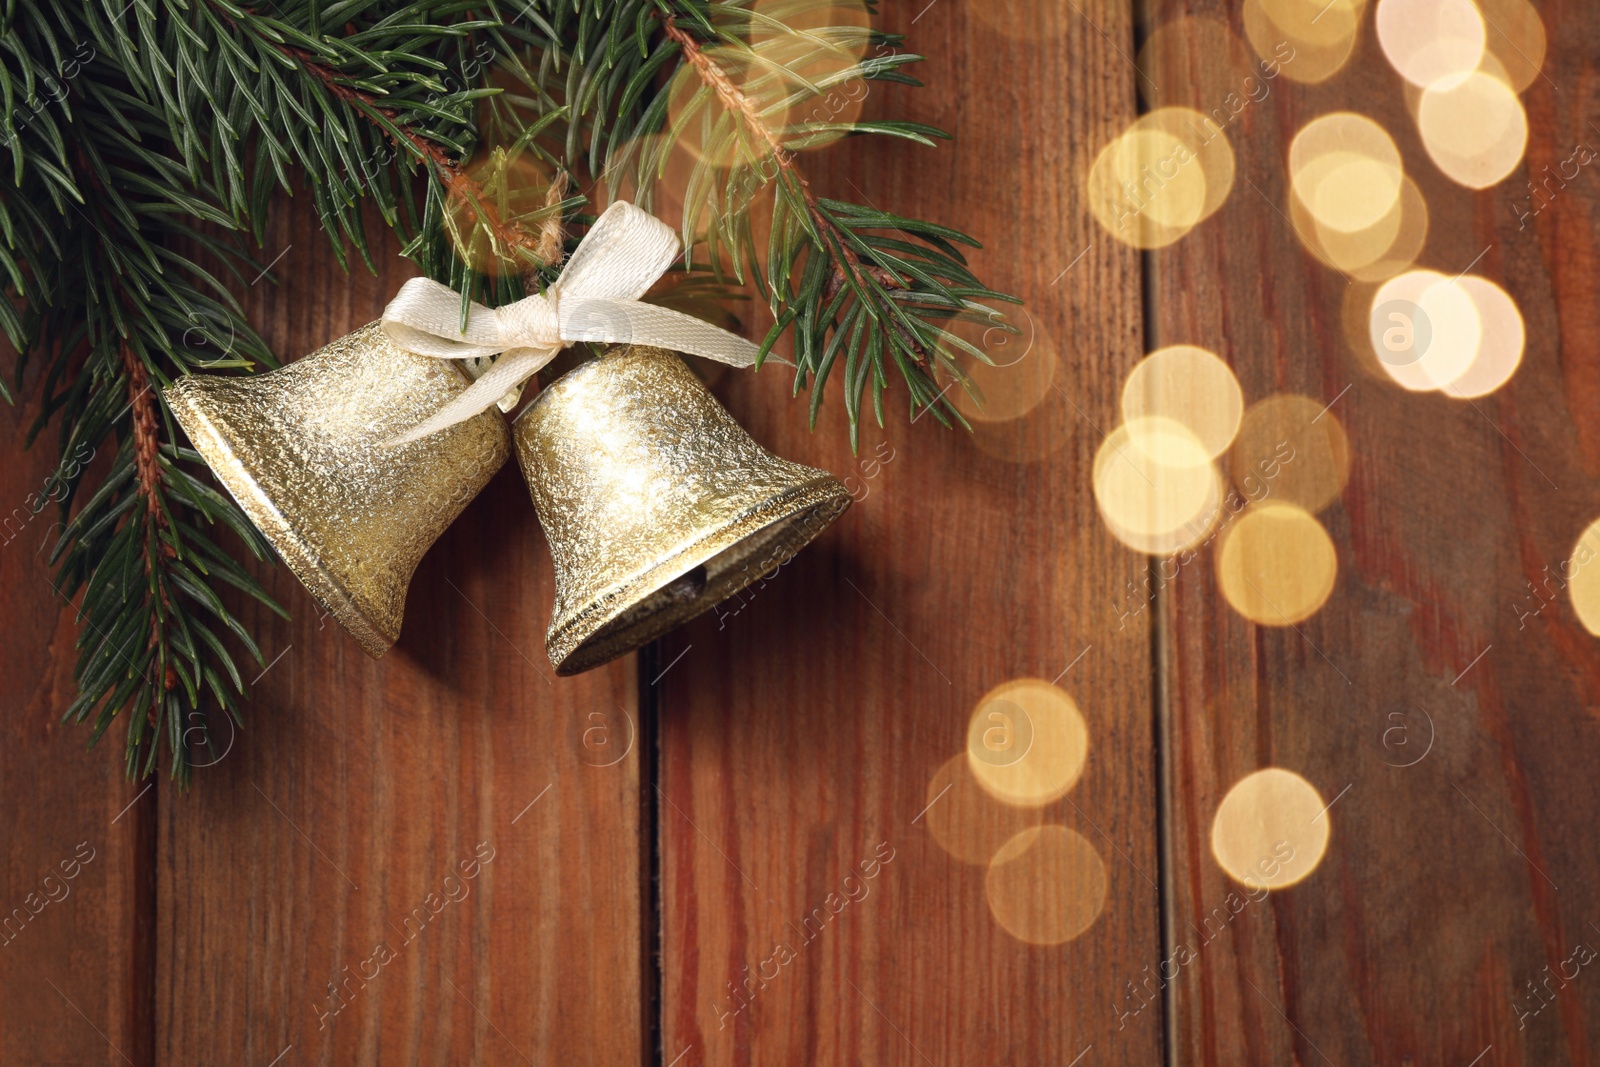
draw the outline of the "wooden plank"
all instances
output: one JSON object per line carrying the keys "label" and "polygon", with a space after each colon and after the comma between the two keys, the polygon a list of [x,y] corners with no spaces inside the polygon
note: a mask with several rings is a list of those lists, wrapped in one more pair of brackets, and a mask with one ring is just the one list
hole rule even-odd
{"label": "wooden plank", "polygon": [[[0,713],[7,725],[7,743],[0,752],[0,807],[12,814],[0,853],[0,982],[6,1005],[0,1016],[0,1062],[24,1064],[152,1064],[151,970],[154,950],[146,917],[154,899],[150,865],[157,808],[166,798],[122,780],[122,728],[114,724],[99,747],[87,753],[88,728],[58,723],[75,693],[71,677],[78,631],[72,608],[56,593],[46,560],[60,528],[53,476],[59,464],[53,427],[24,453],[25,432],[38,412],[37,391],[31,388],[0,413],[0,436],[10,459],[0,470]],[[104,469],[108,457],[83,459]]]}
{"label": "wooden plank", "polygon": [[[552,597],[552,567],[514,461],[433,548],[412,582],[401,641],[381,662],[373,662],[319,610],[284,567],[266,576],[271,591],[294,612],[292,623],[249,608],[244,616],[270,661],[223,766],[200,774],[193,795],[163,805],[159,845],[157,1048],[163,1063],[350,1064],[425,1062],[619,1064],[642,1056],[638,751],[627,747],[636,686],[631,659],[574,680],[555,681],[542,646]],[[263,254],[284,282],[250,289],[250,314],[279,354],[302,354],[372,319],[407,274],[391,243],[378,253],[378,275],[340,273],[306,204],[276,220]]]}
{"label": "wooden plank", "polygon": [[[1341,500],[1320,515],[1336,546],[1340,574],[1330,601],[1297,628],[1252,626],[1226,606],[1208,552],[1162,589],[1173,770],[1172,858],[1176,941],[1199,947],[1172,982],[1179,1063],[1590,1064],[1600,1043],[1600,982],[1570,962],[1578,946],[1600,946],[1593,889],[1600,870],[1592,829],[1600,799],[1594,773],[1600,654],[1542,568],[1558,569],[1598,510],[1593,409],[1597,197],[1592,174],[1568,185],[1525,231],[1518,221],[1528,182],[1597,135],[1586,123],[1586,64],[1600,44],[1600,21],[1592,7],[1542,4],[1553,55],[1524,97],[1533,130],[1525,167],[1487,193],[1452,186],[1429,161],[1368,20],[1352,64],[1323,85],[1305,88],[1281,78],[1229,128],[1240,178],[1222,213],[1173,247],[1151,255],[1153,342],[1211,346],[1233,364],[1249,402],[1291,391],[1330,405],[1350,438],[1351,473]],[[1452,275],[1469,269],[1508,288],[1527,319],[1528,353],[1516,378],[1495,395],[1473,402],[1403,392],[1344,344],[1340,310],[1369,296],[1305,254],[1287,223],[1287,145],[1306,121],[1341,108],[1371,116],[1393,135],[1433,219],[1421,265]],[[1222,921],[1210,919],[1241,886],[1224,876],[1210,852],[1212,821],[1223,795],[1244,775],[1270,765],[1303,774],[1332,806],[1330,850],[1310,878]],[[1254,55],[1194,49],[1155,75],[1160,86],[1217,85],[1245,76]],[[1148,1],[1146,33],[1186,14],[1205,14],[1241,29],[1233,3]]]}
{"label": "wooden plank", "polygon": [[[910,427],[897,389],[887,439],[870,430],[853,458],[837,403],[811,436],[782,376],[722,374],[715,386],[756,437],[782,455],[846,475],[860,502],[832,530],[752,595],[664,640],[658,656],[662,768],[659,819],[663,905],[663,1062],[687,1064],[1079,1063],[1153,1064],[1161,1059],[1162,1025],[1152,1017],[1119,1030],[1110,990],[1160,958],[1148,613],[1118,613],[1119,597],[1145,566],[1101,529],[1083,472],[1116,414],[1115,395],[1098,384],[1118,378],[1141,354],[1138,257],[1097,230],[1082,206],[1079,184],[1097,146],[1134,113],[1130,18],[1096,10],[1093,22],[1064,5],[931,5],[886,5],[884,23],[930,59],[918,72],[930,87],[908,92],[874,86],[867,112],[929,121],[957,134],[954,150],[845,144],[803,161],[816,188],[960,226],[990,245],[976,260],[984,280],[1028,298],[1035,345],[1012,371],[1024,393],[1037,367],[1052,368],[1032,410],[1014,424],[988,426],[974,441],[926,420]],[[1038,816],[1071,828],[1095,848],[1110,880],[1104,912],[1078,939],[1049,947],[1024,943],[999,927],[986,903],[986,863],[1003,834],[970,866],[950,856],[928,832],[930,799],[977,840],[1004,827],[965,784],[942,797],[937,774],[965,746],[969,717],[990,687],[1024,676],[1061,683],[1088,720],[1089,763],[1077,788]]]}

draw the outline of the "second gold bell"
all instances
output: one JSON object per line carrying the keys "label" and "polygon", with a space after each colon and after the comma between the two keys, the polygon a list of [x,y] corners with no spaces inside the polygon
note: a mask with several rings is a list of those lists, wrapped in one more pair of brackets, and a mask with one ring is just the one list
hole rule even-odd
{"label": "second gold bell", "polygon": [[851,502],[844,485],[825,471],[780,459],[756,444],[677,355],[660,349],[624,346],[576,368],[547,389],[512,423],[513,446],[546,534],[555,568],[556,592],[546,652],[560,675],[586,671],[643,645],[776,569],[838,518]]}

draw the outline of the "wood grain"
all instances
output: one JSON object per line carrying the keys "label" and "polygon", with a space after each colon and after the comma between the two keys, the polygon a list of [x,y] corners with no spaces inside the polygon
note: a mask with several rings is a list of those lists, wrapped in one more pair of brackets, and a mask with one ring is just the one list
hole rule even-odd
{"label": "wood grain", "polygon": [[[887,28],[913,32],[908,46],[933,58],[917,71],[934,89],[903,93],[874,87],[868,112],[931,122],[956,134],[955,150],[843,145],[802,161],[817,188],[960,226],[994,248],[975,258],[984,280],[1027,297],[1035,333],[1027,360],[1057,360],[1055,383],[1032,415],[1046,447],[1029,453],[1029,427],[991,427],[976,441],[925,420],[908,427],[902,391],[892,394],[888,462],[873,432],[852,457],[839,406],[809,435],[784,380],[725,374],[717,387],[757,439],[784,456],[831,468],[857,490],[857,506],[757,593],[662,641],[659,692],[662,764],[659,812],[663,906],[663,1062],[691,1064],[1069,1064],[1093,1045],[1092,1063],[1159,1063],[1163,1027],[1152,1017],[1118,1032],[1112,991],[1160,957],[1148,614],[1122,619],[1117,598],[1144,566],[1101,530],[1083,471],[1117,405],[1102,383],[1118,379],[1141,353],[1137,257],[1097,232],[1078,198],[1078,183],[1100,141],[1133,115],[1133,75],[1090,21],[1056,5],[943,5],[886,7]],[[1081,938],[1052,948],[1024,944],[998,927],[986,906],[984,866],[966,866],[941,850],[920,818],[936,771],[964,748],[968,718],[987,689],[1016,677],[1058,678],[1082,708],[1091,732],[1088,768],[1074,791],[1043,814],[1090,839],[1110,874],[1106,910]],[[876,869],[868,862],[881,847],[894,858]]]}
{"label": "wood grain", "polygon": [[[985,240],[978,273],[1029,301],[1019,373],[1053,366],[1037,404],[970,437],[891,411],[853,457],[837,403],[811,435],[779,375],[711,374],[716,392],[764,445],[847,477],[857,505],[777,577],[645,653],[575,680],[554,681],[543,652],[551,567],[519,474],[504,470],[430,553],[413,582],[401,644],[378,665],[366,659],[281,568],[261,571],[293,622],[239,604],[271,662],[225,755],[187,794],[123,782],[117,738],[85,755],[83,730],[53,725],[70,698],[76,624],[35,555],[53,511],[0,536],[0,706],[13,730],[0,755],[0,797],[13,815],[0,856],[0,908],[21,908],[83,843],[95,851],[69,887],[0,947],[0,1062],[146,1064],[1081,1064],[1588,1065],[1600,1054],[1600,978],[1585,969],[1538,1005],[1531,992],[1581,945],[1600,946],[1600,852],[1594,845],[1600,657],[1561,593],[1532,601],[1600,510],[1600,177],[1585,171],[1523,228],[1517,204],[1579,141],[1594,148],[1600,16],[1576,0],[1541,2],[1552,54],[1525,99],[1533,132],[1523,170],[1484,194],[1453,187],[1429,163],[1368,21],[1352,65],[1320,87],[1278,82],[1229,129],[1239,176],[1222,212],[1172,248],[1142,256],[1113,242],[1087,215],[1082,185],[1094,153],[1136,116],[1136,45],[1183,14],[1240,22],[1226,0],[885,5],[885,28],[910,32],[927,89],[873,88],[867,113],[926,120],[958,135],[939,151],[849,142],[802,159],[817,189],[952,223]],[[1324,609],[1297,629],[1253,627],[1226,606],[1206,552],[1144,602],[1145,561],[1112,541],[1095,511],[1088,478],[1127,372],[1147,349],[1181,341],[1213,348],[1233,365],[1249,401],[1292,391],[1326,402],[1351,439],[1352,471],[1341,500],[1320,514],[1338,549],[1339,584]],[[1305,254],[1286,222],[1286,148],[1305,121],[1338,108],[1370,114],[1392,132],[1432,212],[1424,267],[1481,273],[1509,289],[1528,323],[1528,357],[1510,385],[1476,404],[1395,390],[1342,339],[1349,286]],[[1095,848],[1110,880],[1103,913],[1074,941],[1031,946],[998,926],[986,899],[985,867],[950,856],[930,834],[929,806],[971,802],[935,788],[985,691],[1023,676],[1055,681],[1083,710],[1091,740],[1082,780],[1038,817],[1073,828]],[[1217,923],[1238,890],[1209,852],[1216,805],[1241,776],[1270,765],[1297,771],[1330,800],[1331,848],[1311,878]],[[280,212],[263,253],[282,281],[246,291],[251,316],[280,354],[295,357],[371,319],[403,277],[388,245],[378,276],[338,270],[306,204]],[[45,484],[54,450],[19,451],[35,397],[0,420],[14,462],[0,469],[0,521]],[[1249,74],[1249,51],[1192,50],[1149,81],[1175,95]],[[1162,989],[1179,946],[1204,944]]]}
{"label": "wood grain", "polygon": [[[370,661],[280,566],[268,576],[271,590],[294,613],[291,623],[250,608],[245,616],[270,661],[224,765],[203,773],[192,795],[163,804],[158,847],[156,1043],[158,1063],[236,1062],[297,1064],[460,1063],[636,1064],[642,1056],[638,751],[627,744],[636,683],[631,659],[573,680],[555,681],[542,647],[552,594],[551,567],[523,484],[513,462],[431,550],[412,582],[400,644],[380,662]],[[340,273],[310,212],[298,207],[276,219],[264,259],[288,250],[276,270],[283,284],[249,291],[251,317],[280,354],[299,355],[374,318],[402,278],[393,246],[378,252],[379,275]]]}
{"label": "wood grain", "polygon": [[[26,390],[16,406],[0,410],[0,439],[10,460],[0,467],[0,714],[7,725],[6,744],[0,751],[0,809],[8,814],[0,861],[0,1062],[22,1064],[151,1064],[149,983],[154,951],[148,917],[155,900],[150,866],[160,793],[123,780],[121,725],[112,725],[99,748],[86,752],[87,728],[58,722],[76,692],[72,679],[78,628],[73,610],[55,590],[46,560],[60,528],[53,476],[59,459],[52,429],[24,453],[25,434],[37,411],[37,396]],[[90,460],[92,477],[106,468],[108,456]]]}
{"label": "wood grain", "polygon": [[[1178,1063],[1589,1064],[1600,1047],[1600,983],[1585,971],[1570,983],[1551,982],[1543,1011],[1525,983],[1538,984],[1581,944],[1600,946],[1594,889],[1600,869],[1591,823],[1600,795],[1594,774],[1600,659],[1563,594],[1531,618],[1530,583],[1569,558],[1580,532],[1600,511],[1593,427],[1596,191],[1592,174],[1570,185],[1526,231],[1514,206],[1544,165],[1567,157],[1576,141],[1594,143],[1592,65],[1600,29],[1593,7],[1541,3],[1553,53],[1524,97],[1533,131],[1524,168],[1487,193],[1452,186],[1429,161],[1368,20],[1352,64],[1326,83],[1308,88],[1281,79],[1229,129],[1240,178],[1222,213],[1172,248],[1150,255],[1153,344],[1204,344],[1232,362],[1249,401],[1293,391],[1329,404],[1351,439],[1352,471],[1341,501],[1320,515],[1338,547],[1339,583],[1326,607],[1298,627],[1253,627],[1225,605],[1207,555],[1162,590],[1173,790],[1172,861],[1176,937],[1203,946],[1174,982]],[[1472,403],[1397,389],[1342,341],[1341,306],[1365,295],[1305,253],[1287,224],[1287,145],[1303,123],[1338,108],[1370,115],[1391,132],[1428,203],[1433,223],[1420,264],[1452,275],[1469,269],[1503,285],[1519,303],[1528,328],[1528,355],[1514,380],[1495,395]],[[1331,847],[1312,877],[1221,924],[1205,922],[1238,886],[1223,875],[1210,853],[1211,820],[1224,793],[1243,775],[1269,765],[1305,775],[1333,805]],[[1186,14],[1206,14],[1240,28],[1234,4],[1151,1],[1142,6],[1144,33]],[[1230,56],[1195,53],[1155,77],[1160,85],[1212,84]],[[1227,67],[1242,79],[1255,57],[1241,50]]]}

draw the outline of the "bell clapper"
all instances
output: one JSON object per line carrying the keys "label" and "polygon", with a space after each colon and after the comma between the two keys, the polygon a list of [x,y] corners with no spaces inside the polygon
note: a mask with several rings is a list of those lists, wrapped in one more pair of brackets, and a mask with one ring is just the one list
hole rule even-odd
{"label": "bell clapper", "polygon": [[691,601],[699,597],[707,587],[707,568],[702,564],[694,568],[670,582],[663,591],[670,600],[682,602]]}

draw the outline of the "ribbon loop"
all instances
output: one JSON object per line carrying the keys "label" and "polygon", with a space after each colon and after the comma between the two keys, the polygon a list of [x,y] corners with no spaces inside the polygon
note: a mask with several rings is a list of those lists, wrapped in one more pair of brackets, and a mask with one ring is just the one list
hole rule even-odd
{"label": "ribbon loop", "polygon": [[680,247],[676,233],[664,223],[631,204],[620,201],[609,206],[575,249],[560,279],[544,292],[496,309],[470,303],[465,328],[460,327],[460,296],[453,289],[422,277],[408,280],[382,314],[382,327],[398,346],[432,358],[470,360],[500,354],[500,358],[475,382],[432,417],[391,442],[403,445],[475,416],[524,383],[569,344],[584,341],[647,345],[685,352],[737,367],[753,366],[759,348],[747,340],[689,315],[641,302],[640,298],[676,259]]}

